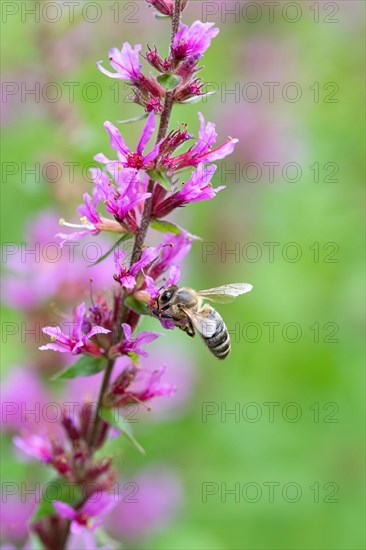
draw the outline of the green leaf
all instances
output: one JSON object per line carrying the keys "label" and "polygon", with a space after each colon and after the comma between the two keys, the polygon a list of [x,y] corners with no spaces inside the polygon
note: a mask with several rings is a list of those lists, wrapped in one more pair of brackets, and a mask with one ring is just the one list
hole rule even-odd
{"label": "green leaf", "polygon": [[148,117],[148,113],[144,113],[144,114],[124,120],[117,120],[116,123],[123,124],[127,124],[137,122],[144,119]]}
{"label": "green leaf", "polygon": [[52,379],[57,380],[70,379],[80,377],[86,377],[91,376],[105,369],[106,363],[106,359],[102,356],[96,357],[85,355],[75,363],[54,376]]}
{"label": "green leaf", "polygon": [[42,498],[37,509],[31,518],[31,522],[37,521],[44,517],[55,514],[55,510],[52,503],[52,501],[59,500],[73,506],[81,500],[81,490],[77,485],[72,483],[61,477],[56,477],[47,483],[42,493]]}
{"label": "green leaf", "polygon": [[167,233],[166,232],[178,235],[181,234],[183,229],[180,227],[171,222],[161,220],[157,219],[153,219],[150,223],[151,228],[163,233]]}
{"label": "green leaf", "polygon": [[129,442],[129,443],[141,453],[146,454],[143,448],[137,441],[134,437],[132,433],[132,429],[130,424],[126,422],[122,416],[119,413],[117,409],[113,409],[101,408],[100,413],[103,419],[111,425],[117,428],[121,433]]}
{"label": "green leaf", "polygon": [[171,189],[171,181],[170,179],[165,172],[161,172],[156,170],[148,170],[147,173],[151,179],[159,183],[165,190],[170,191]]}
{"label": "green leaf", "polygon": [[[150,227],[160,232],[165,233],[170,233],[178,235],[180,234],[185,230],[181,227],[171,222],[166,221],[157,219],[153,219],[150,223]],[[203,240],[197,236],[187,232],[187,236],[194,240]]]}
{"label": "green leaf", "polygon": [[168,73],[165,73],[157,77],[158,82],[167,90],[170,91],[174,90],[180,83],[182,81],[182,77],[178,75],[176,75]]}
{"label": "green leaf", "polygon": [[138,301],[133,296],[129,296],[125,299],[124,304],[130,309],[131,309],[140,315],[149,315],[150,317],[151,313],[150,310],[146,303]]}
{"label": "green leaf", "polygon": [[97,260],[93,263],[88,266],[89,267],[95,266],[96,265],[100,263],[108,257],[121,243],[130,239],[133,237],[133,233],[126,233],[115,243],[112,246],[108,251]]}
{"label": "green leaf", "polygon": [[214,91],[210,91],[208,92],[198,96],[195,96],[191,98],[178,102],[177,101],[178,106],[180,104],[184,105],[187,104],[193,104],[201,102],[205,98],[218,92]]}

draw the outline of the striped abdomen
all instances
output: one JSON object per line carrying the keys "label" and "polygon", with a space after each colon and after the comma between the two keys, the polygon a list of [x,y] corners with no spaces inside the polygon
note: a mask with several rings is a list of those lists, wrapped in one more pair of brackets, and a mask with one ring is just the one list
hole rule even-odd
{"label": "striped abdomen", "polygon": [[217,311],[210,307],[210,311],[208,315],[206,315],[206,319],[209,323],[215,327],[210,333],[208,336],[202,335],[204,341],[211,352],[219,359],[225,359],[228,355],[230,351],[231,347],[230,337],[226,326],[222,318]]}

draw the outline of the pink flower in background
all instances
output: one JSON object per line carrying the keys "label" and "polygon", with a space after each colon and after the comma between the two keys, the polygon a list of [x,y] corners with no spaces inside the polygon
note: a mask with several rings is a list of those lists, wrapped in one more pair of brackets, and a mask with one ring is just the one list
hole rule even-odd
{"label": "pink flower in background", "polygon": [[[139,474],[132,480],[127,481],[134,483],[137,490],[133,498],[122,498],[105,520],[105,527],[109,534],[117,540],[140,540],[148,535],[161,530],[168,526],[174,519],[183,504],[183,489],[177,474],[164,465],[159,467],[151,468]],[[123,487],[125,480],[120,480],[119,486]]]}
{"label": "pink flower in background", "polygon": [[106,75],[112,78],[134,82],[139,81],[141,74],[140,70],[141,66],[139,54],[142,45],[138,44],[133,47],[127,42],[125,42],[120,52],[117,48],[112,48],[109,52],[109,59],[111,66],[118,72],[114,73],[110,72],[101,65],[102,61],[97,62],[98,69]]}
{"label": "pink flower in background", "polygon": [[75,354],[86,353],[97,356],[101,355],[105,351],[96,344],[89,340],[94,336],[100,334],[106,334],[111,332],[110,330],[100,326],[90,326],[90,322],[86,317],[86,313],[85,302],[73,309],[73,324],[70,336],[64,334],[59,327],[43,327],[43,332],[51,337],[51,343],[40,347],[39,350],[51,350],[63,353],[69,352]]}
{"label": "pink flower in background", "polygon": [[67,550],[115,550],[114,546],[105,546],[107,545],[99,546],[94,534],[91,530],[84,529],[79,532],[75,533],[71,533],[67,546]]}
{"label": "pink flower in background", "polygon": [[182,23],[181,24],[179,32],[175,35],[173,47],[173,55],[178,60],[183,60],[187,58],[196,59],[203,56],[201,55],[210,47],[211,41],[214,38],[220,33],[219,29],[214,27],[214,23],[203,23],[197,19],[190,27]]}
{"label": "pink flower in background", "polygon": [[[28,525],[31,518],[38,505],[37,501],[39,497],[36,493],[30,492],[25,495],[20,495],[19,490],[16,495],[6,492],[6,486],[3,482],[3,491],[1,496],[2,504],[0,507],[0,536],[2,541],[10,546],[10,543],[23,544],[25,540],[29,535],[29,529]],[[31,547],[27,544],[23,549],[25,550]]]}
{"label": "pink flower in background", "polygon": [[71,532],[75,534],[79,533],[85,529],[94,530],[102,525],[104,516],[109,513],[116,504],[115,497],[112,495],[105,492],[98,492],[93,495],[92,500],[88,500],[79,510],[76,510],[64,502],[58,501],[53,502],[54,507],[60,516],[71,520]]}
{"label": "pink flower in background", "polygon": [[1,416],[0,421],[2,430],[18,430],[24,428],[33,422],[35,418],[39,420],[37,416],[37,410],[40,411],[44,404],[48,402],[50,398],[42,382],[35,372],[33,365],[25,365],[21,367],[17,366],[12,366],[2,382],[1,393]]}
{"label": "pink flower in background", "polygon": [[[143,414],[143,420],[159,421],[163,420],[168,421],[185,414],[193,397],[199,373],[198,367],[193,356],[186,347],[177,340],[174,344],[174,361],[171,360],[171,351],[161,348],[153,349],[145,366],[145,362],[142,363],[143,368],[147,373],[156,370],[163,369],[164,383],[168,385],[172,391],[167,395],[169,397],[174,395],[174,399],[157,399],[153,401],[148,410],[142,407],[139,410],[139,416]],[[146,374],[143,376],[147,377],[150,375]]]}
{"label": "pink flower in background", "polygon": [[48,464],[52,463],[53,457],[53,451],[51,443],[49,439],[40,435],[29,433],[23,436],[15,436],[13,439],[15,446],[27,455],[43,463]]}
{"label": "pink flower in background", "polygon": [[[27,225],[25,232],[26,238],[23,244],[4,251],[5,264],[7,271],[4,276],[2,294],[4,302],[9,305],[23,309],[29,309],[44,303],[49,306],[49,301],[57,296],[59,300],[64,301],[74,300],[86,293],[90,294],[90,278],[93,278],[93,289],[110,288],[113,259],[109,258],[97,266],[92,266],[86,253],[94,247],[88,239],[82,243],[74,242],[71,246],[67,245],[61,251],[55,235],[59,230],[59,217],[55,212],[45,211],[38,215],[32,224]],[[110,245],[99,238],[97,244],[100,254],[104,253]]]}

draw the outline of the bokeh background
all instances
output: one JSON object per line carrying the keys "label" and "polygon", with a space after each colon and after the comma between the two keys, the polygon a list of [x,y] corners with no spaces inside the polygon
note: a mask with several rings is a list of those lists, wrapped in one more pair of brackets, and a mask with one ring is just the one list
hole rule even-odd
{"label": "bokeh background", "polygon": [[[125,505],[111,522],[110,534],[130,548],[165,549],[364,549],[364,446],[363,294],[364,66],[364,3],[359,1],[315,2],[240,2],[215,0],[189,3],[183,20],[205,19],[216,22],[222,31],[205,56],[203,77],[217,93],[198,105],[175,107],[171,123],[186,122],[195,133],[198,129],[197,110],[216,123],[221,141],[229,135],[241,139],[234,155],[221,163],[214,181],[228,186],[214,201],[193,205],[181,211],[176,221],[204,240],[195,242],[184,264],[183,283],[199,289],[230,282],[252,282],[254,291],[221,310],[232,336],[232,353],[223,365],[211,357],[199,340],[188,340],[183,333],[172,332],[151,346],[153,363],[168,365],[166,379],[178,385],[178,395],[167,404],[159,403],[134,426],[136,435],[148,452],[144,458],[129,447],[119,449],[118,467],[124,480],[138,480],[142,494],[138,504]],[[90,189],[86,166],[97,151],[110,152],[103,121],[124,120],[140,114],[140,108],[128,101],[128,88],[99,74],[94,61],[107,58],[108,49],[126,41],[168,47],[169,22],[154,19],[153,12],[143,1],[76,2],[73,23],[63,2],[42,2],[39,20],[22,10],[34,8],[34,2],[3,2],[3,63],[2,234],[6,275],[4,285],[2,379],[4,401],[48,402],[89,391],[90,379],[75,387],[49,381],[61,366],[55,355],[40,355],[37,348],[43,341],[38,328],[46,320],[59,320],[51,304],[67,312],[75,300],[88,299],[89,264],[80,258],[72,265],[23,255],[14,244],[53,243],[59,216],[76,221],[75,210],[83,191]],[[48,482],[45,469],[27,461],[14,451],[10,438],[21,425],[13,416],[2,433],[2,482]],[[21,504],[18,494],[2,503],[2,542],[22,545],[27,536],[25,525],[35,505],[30,496]],[[96,288],[107,290],[113,267],[108,261],[93,272]],[[135,144],[143,122],[122,127],[129,145]],[[144,319],[144,328],[157,328],[153,320]]]}

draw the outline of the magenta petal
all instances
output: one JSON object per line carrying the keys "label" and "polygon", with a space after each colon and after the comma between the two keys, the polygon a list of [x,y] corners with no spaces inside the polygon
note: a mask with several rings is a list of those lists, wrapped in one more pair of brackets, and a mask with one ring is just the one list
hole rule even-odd
{"label": "magenta petal", "polygon": [[58,340],[62,339],[63,337],[63,340],[66,340],[66,338],[63,334],[60,328],[61,327],[57,327],[47,326],[42,328],[42,332],[47,335]]}
{"label": "magenta petal", "polygon": [[230,139],[220,146],[213,150],[205,154],[202,158],[205,162],[211,162],[222,159],[229,155],[233,152],[235,148],[235,144],[240,140],[237,139]]}
{"label": "magenta petal", "polygon": [[121,285],[127,289],[128,291],[132,291],[135,287],[136,286],[136,282],[135,278],[131,275],[128,275],[121,278]]}
{"label": "magenta petal", "polygon": [[146,289],[151,298],[154,299],[158,296],[159,292],[159,288],[155,286],[154,281],[150,276],[146,276],[145,279],[146,285]]}
{"label": "magenta petal", "polygon": [[97,61],[96,64],[98,68],[101,72],[109,77],[114,78],[119,78],[119,74],[117,73],[113,73],[102,66],[103,61]]}
{"label": "magenta petal", "polygon": [[117,48],[113,48],[109,51],[109,55],[111,66],[117,71],[119,79],[128,80],[133,80],[139,78],[141,66],[139,54],[142,45],[138,44],[133,47],[127,42],[124,42],[121,52]]}
{"label": "magenta petal", "polygon": [[180,267],[176,265],[173,265],[170,271],[169,277],[167,281],[165,286],[168,287],[173,285],[177,285],[180,279]]}
{"label": "magenta petal", "polygon": [[126,323],[123,323],[122,326],[124,334],[125,340],[130,341],[131,339],[132,334],[132,330],[130,325]]}
{"label": "magenta petal", "polygon": [[150,343],[154,341],[161,336],[164,336],[160,333],[158,333],[150,331],[144,331],[137,334],[136,340],[135,340],[137,344],[145,344]]}
{"label": "magenta petal", "polygon": [[54,507],[60,516],[66,518],[73,520],[74,520],[77,515],[76,511],[70,506],[64,502],[60,501],[53,501],[52,503]]}
{"label": "magenta petal", "polygon": [[104,123],[104,127],[108,132],[110,136],[110,144],[112,148],[125,154],[126,156],[130,152],[121,134],[117,128],[111,123],[111,122],[107,121]]}
{"label": "magenta petal", "polygon": [[86,526],[84,526],[75,521],[76,520],[72,521],[70,529],[72,534],[76,535],[81,533],[81,532],[85,530]]}
{"label": "magenta petal", "polygon": [[173,330],[175,327],[175,325],[173,321],[169,319],[159,319],[161,324],[164,329],[169,330]]}
{"label": "magenta petal", "polygon": [[71,350],[61,345],[54,343],[49,343],[49,344],[39,347],[38,349],[42,351],[46,350],[50,350],[57,351],[63,353],[67,353]]}
{"label": "magenta petal", "polygon": [[92,328],[90,332],[87,333],[86,338],[90,338],[95,335],[98,334],[106,334],[112,332],[108,329],[106,329],[100,326],[96,326]]}
{"label": "magenta petal", "polygon": [[99,162],[102,164],[107,164],[111,162],[113,162],[102,153],[98,153],[93,157],[95,161]]}
{"label": "magenta petal", "polygon": [[98,492],[93,495],[92,500],[88,500],[81,510],[89,517],[93,517],[108,513],[111,509],[115,506],[116,502],[114,495],[109,493],[105,492]]}
{"label": "magenta petal", "polygon": [[156,159],[160,151],[160,146],[158,143],[152,150],[152,151],[145,156],[144,159],[145,164],[146,164]]}
{"label": "magenta petal", "polygon": [[148,117],[140,138],[137,148],[137,153],[141,156],[143,151],[150,139],[155,130],[156,126],[156,120],[155,113],[151,112]]}

